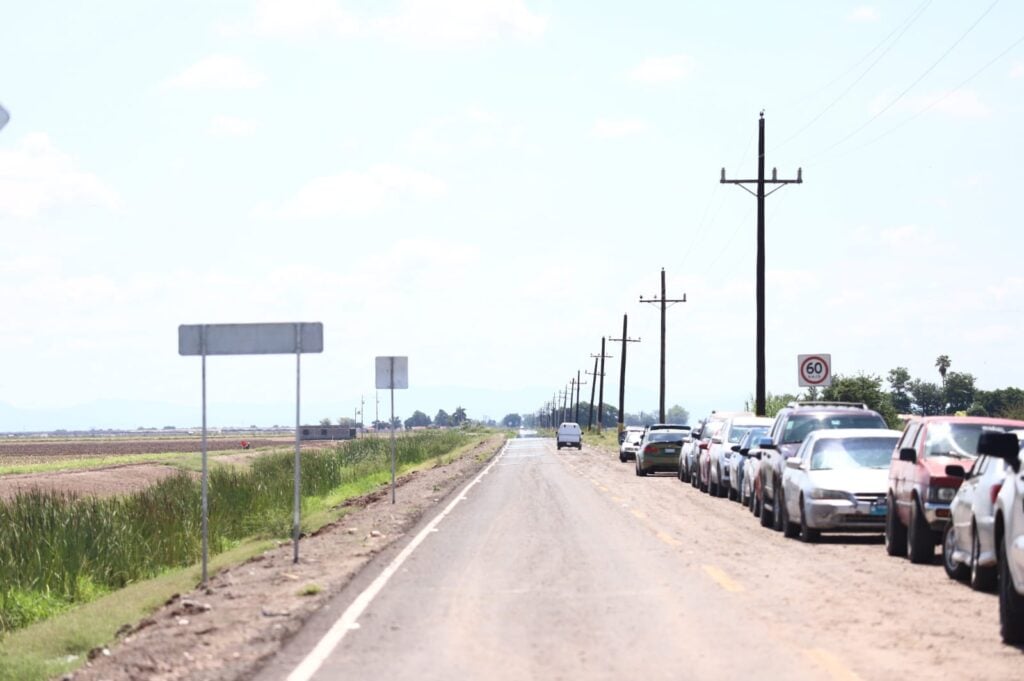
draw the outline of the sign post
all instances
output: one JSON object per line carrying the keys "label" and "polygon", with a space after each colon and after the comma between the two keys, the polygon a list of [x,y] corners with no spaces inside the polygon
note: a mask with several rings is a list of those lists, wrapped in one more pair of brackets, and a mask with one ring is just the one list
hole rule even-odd
{"label": "sign post", "polygon": [[294,562],[299,560],[300,517],[301,513],[300,480],[300,358],[302,353],[319,353],[323,351],[323,327],[321,322],[303,323],[222,324],[214,325],[179,325],[179,355],[186,356],[201,355],[202,397],[202,467],[201,490],[202,582],[206,585],[208,573],[208,482],[206,376],[206,356],[212,355],[296,354],[296,417],[293,526]]}
{"label": "sign post", "polygon": [[396,455],[394,401],[394,389],[408,389],[408,356],[378,356],[375,360],[375,383],[377,389],[386,389],[390,390],[391,404],[390,431],[391,437],[391,499],[393,505],[396,500]]}
{"label": "sign post", "polygon": [[832,382],[831,354],[803,354],[798,356],[799,387],[830,387]]}

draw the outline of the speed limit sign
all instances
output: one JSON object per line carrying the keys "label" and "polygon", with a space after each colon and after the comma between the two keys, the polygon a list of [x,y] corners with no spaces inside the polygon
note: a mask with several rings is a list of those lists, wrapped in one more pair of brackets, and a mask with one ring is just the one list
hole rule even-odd
{"label": "speed limit sign", "polygon": [[805,354],[798,356],[798,363],[799,385],[803,387],[829,387],[832,381],[831,354]]}

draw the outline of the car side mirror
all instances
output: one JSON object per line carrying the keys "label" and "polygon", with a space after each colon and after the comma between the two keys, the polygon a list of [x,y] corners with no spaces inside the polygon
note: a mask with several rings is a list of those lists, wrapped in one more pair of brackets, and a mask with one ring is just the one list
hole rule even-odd
{"label": "car side mirror", "polygon": [[945,469],[946,476],[964,479],[968,476],[963,466],[959,465],[947,465]]}
{"label": "car side mirror", "polygon": [[761,449],[767,449],[772,450],[777,449],[777,447],[773,440],[769,437],[759,439],[758,446]]}
{"label": "car side mirror", "polygon": [[712,438],[712,443],[715,444],[722,444],[722,440],[723,439],[715,437],[717,438]]}
{"label": "car side mirror", "polygon": [[978,455],[986,455],[1005,460],[1015,472],[1020,472],[1020,447],[1018,435],[1011,433],[989,431],[981,432],[978,443],[977,451]]}
{"label": "car side mirror", "polygon": [[740,452],[741,450],[740,445],[736,444],[738,445],[734,445],[731,447],[731,451],[736,452]]}
{"label": "car side mirror", "polygon": [[756,451],[749,454],[749,455],[754,457],[755,459],[759,460],[762,458],[762,454],[760,451]]}
{"label": "car side mirror", "polygon": [[786,467],[792,469],[800,469],[802,461],[799,457],[791,457],[786,460]]}
{"label": "car side mirror", "polygon": [[917,459],[917,452],[915,448],[911,447],[905,447],[900,449],[899,454],[899,460],[911,463],[916,463]]}

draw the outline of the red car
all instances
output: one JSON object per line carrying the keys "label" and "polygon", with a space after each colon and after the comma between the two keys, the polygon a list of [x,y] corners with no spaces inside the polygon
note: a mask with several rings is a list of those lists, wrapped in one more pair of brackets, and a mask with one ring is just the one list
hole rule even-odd
{"label": "red car", "polygon": [[948,416],[914,417],[906,425],[890,462],[885,535],[887,553],[892,556],[908,556],[913,563],[929,563],[933,561],[936,545],[940,543],[946,526],[951,521],[950,505],[962,481],[962,475],[948,475],[946,466],[958,466],[968,470],[976,457],[979,437],[983,431],[1008,431],[1024,428],[1024,421],[999,418]]}

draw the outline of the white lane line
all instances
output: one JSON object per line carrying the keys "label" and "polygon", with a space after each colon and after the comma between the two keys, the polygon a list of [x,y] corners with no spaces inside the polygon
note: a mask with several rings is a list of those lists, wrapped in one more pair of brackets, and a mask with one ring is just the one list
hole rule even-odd
{"label": "white lane line", "polygon": [[[359,627],[358,619],[395,573],[427,536],[436,530],[436,526],[452,511],[457,504],[466,499],[465,495],[461,495],[456,498],[426,526],[413,539],[393,560],[381,573],[347,608],[313,649],[287,677],[287,681],[309,681],[335,649],[349,631]],[[505,453],[508,448],[508,440],[505,445],[492,462],[470,483],[470,487],[479,483],[484,475],[490,471]]]}

